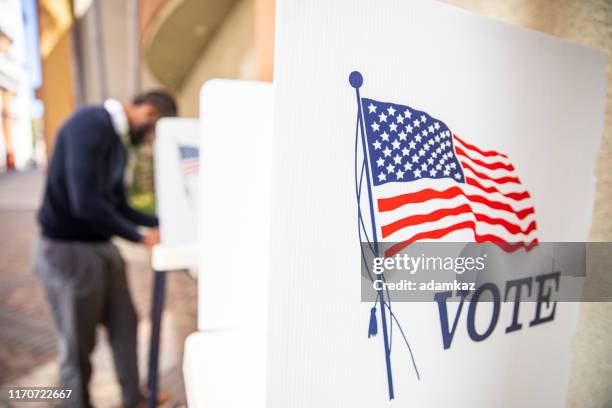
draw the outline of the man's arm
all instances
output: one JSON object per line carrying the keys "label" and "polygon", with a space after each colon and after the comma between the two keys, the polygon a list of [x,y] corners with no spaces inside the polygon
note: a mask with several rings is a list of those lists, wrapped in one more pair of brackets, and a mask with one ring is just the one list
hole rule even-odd
{"label": "man's arm", "polygon": [[135,242],[140,242],[143,238],[133,223],[119,213],[108,200],[104,194],[108,181],[108,175],[103,174],[104,162],[107,150],[111,147],[111,143],[100,129],[104,125],[82,121],[82,123],[75,123],[69,131],[73,133],[66,141],[65,167],[69,200],[73,214],[77,217],[92,223],[112,235],[117,235]]}
{"label": "man's arm", "polygon": [[159,223],[158,218],[135,209],[129,205],[123,184],[119,188],[119,195],[121,200],[118,207],[119,212],[125,217],[132,222],[138,225],[149,227],[158,227]]}

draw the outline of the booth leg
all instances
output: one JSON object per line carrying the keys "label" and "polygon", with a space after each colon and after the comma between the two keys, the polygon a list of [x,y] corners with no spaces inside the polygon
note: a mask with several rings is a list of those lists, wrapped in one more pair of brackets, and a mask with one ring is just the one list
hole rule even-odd
{"label": "booth leg", "polygon": [[160,271],[154,271],[154,284],[152,300],[151,315],[151,332],[149,356],[148,379],[148,407],[152,408],[156,407],[158,391],[158,365],[162,314],[164,305],[166,272]]}

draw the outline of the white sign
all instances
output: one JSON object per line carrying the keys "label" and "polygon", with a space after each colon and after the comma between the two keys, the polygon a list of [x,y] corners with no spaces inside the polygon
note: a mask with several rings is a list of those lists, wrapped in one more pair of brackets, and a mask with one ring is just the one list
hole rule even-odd
{"label": "white sign", "polygon": [[177,118],[163,118],[156,124],[155,165],[156,204],[160,222],[160,240],[162,245],[167,248],[176,248],[197,243],[199,151],[199,123],[197,119]]}
{"label": "white sign", "polygon": [[[545,35],[486,19],[437,2],[345,1],[277,2],[275,73],[275,111],[268,358],[268,407],[432,407],[445,406],[508,407],[524,406],[563,407],[569,378],[570,348],[579,306],[573,303],[522,303],[516,316],[513,302],[465,304],[455,302],[393,303],[393,316],[386,308],[361,301],[361,267],[360,228],[378,242],[405,241],[427,239],[510,242],[588,241],[595,188],[594,169],[602,131],[605,96],[605,61],[602,53]],[[381,310],[388,320],[384,337]],[[463,213],[447,214],[460,207]]]}

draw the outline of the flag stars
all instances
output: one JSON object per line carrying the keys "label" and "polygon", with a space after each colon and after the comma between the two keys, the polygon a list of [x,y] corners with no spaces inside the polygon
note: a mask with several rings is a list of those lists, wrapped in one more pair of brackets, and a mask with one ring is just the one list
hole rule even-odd
{"label": "flag stars", "polygon": [[368,132],[370,150],[374,179],[378,185],[391,182],[406,182],[419,179],[438,179],[443,177],[462,183],[465,179],[460,162],[453,148],[453,135],[443,122],[438,121],[424,112],[414,111],[410,108],[373,101],[368,101],[367,106],[363,106],[363,111],[367,113],[367,126],[371,127]]}

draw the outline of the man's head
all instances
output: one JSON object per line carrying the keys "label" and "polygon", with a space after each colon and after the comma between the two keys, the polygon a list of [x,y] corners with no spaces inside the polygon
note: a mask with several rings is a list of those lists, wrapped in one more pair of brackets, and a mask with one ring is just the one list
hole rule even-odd
{"label": "man's head", "polygon": [[130,140],[133,145],[140,145],[155,127],[155,123],[162,117],[173,116],[177,116],[177,105],[172,95],[165,91],[161,90],[153,90],[137,95],[133,100],[131,104],[126,106],[125,110],[128,121]]}

